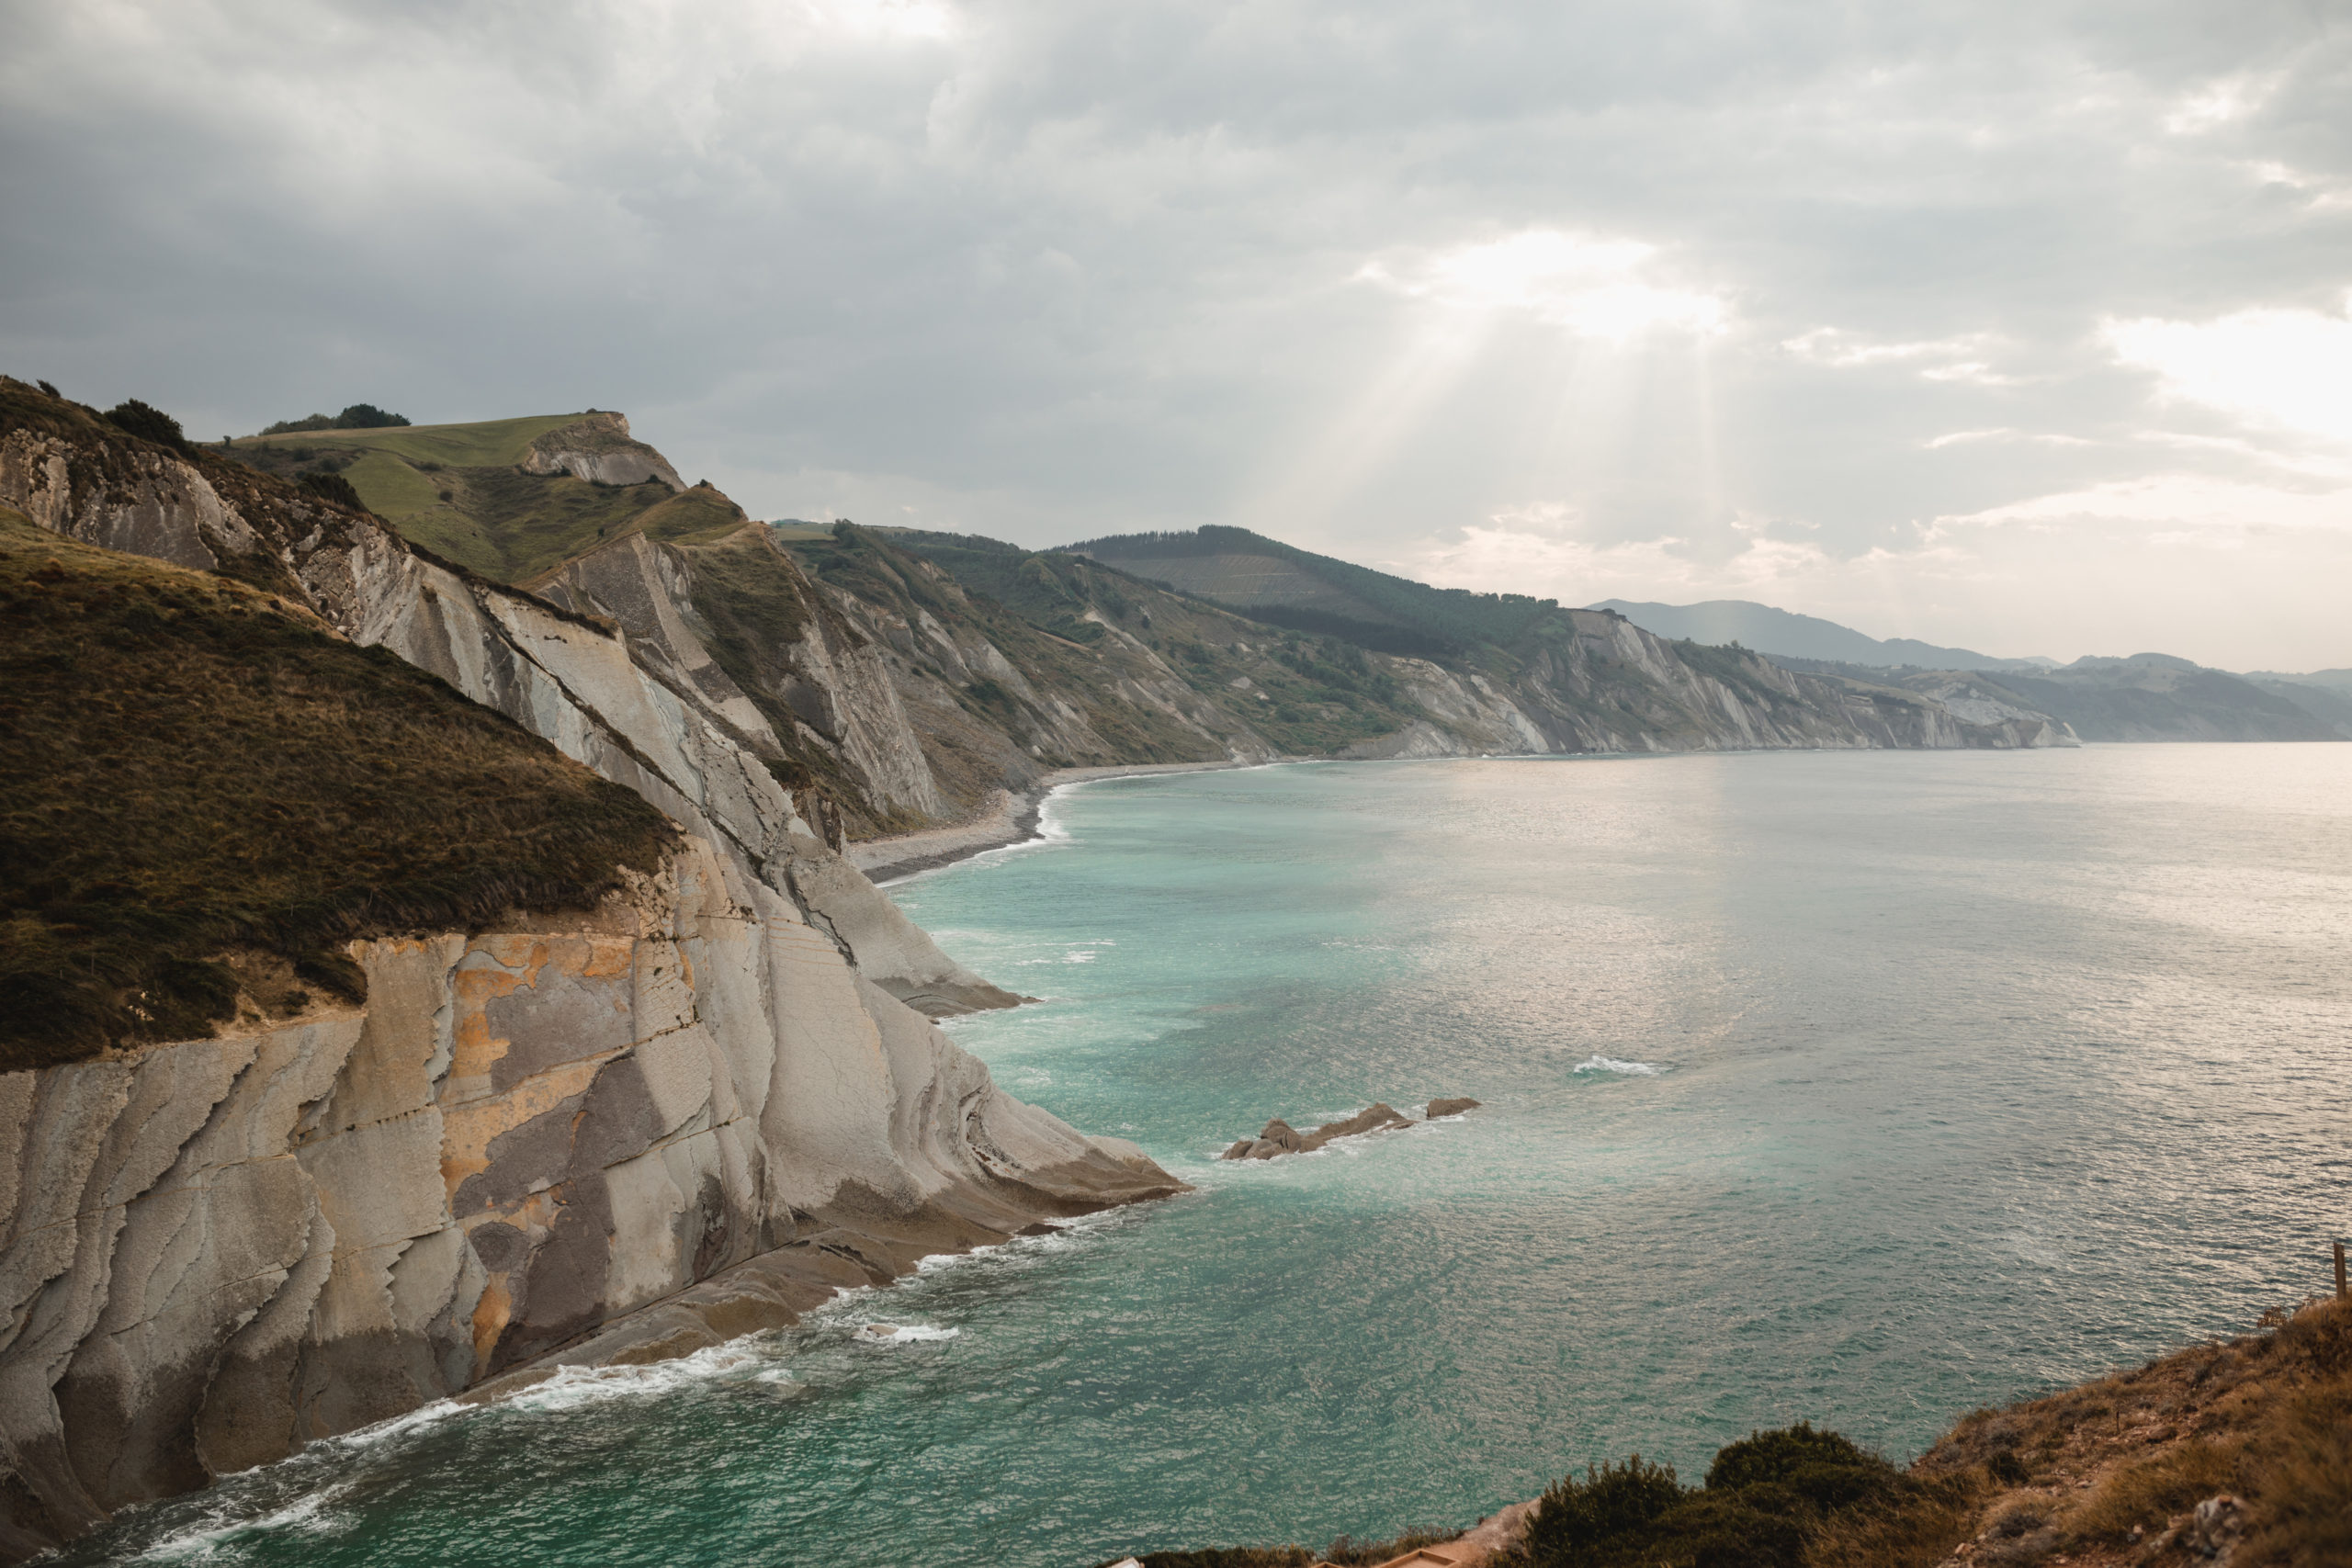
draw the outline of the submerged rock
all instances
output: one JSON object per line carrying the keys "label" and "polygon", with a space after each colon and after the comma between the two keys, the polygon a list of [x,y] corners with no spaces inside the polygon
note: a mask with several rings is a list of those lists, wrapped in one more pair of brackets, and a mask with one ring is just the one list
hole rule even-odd
{"label": "submerged rock", "polygon": [[1256,1138],[1238,1140],[1220,1157],[1227,1160],[1268,1159],[1279,1155],[1313,1152],[1338,1138],[1416,1124],[1384,1102],[1378,1102],[1345,1120],[1326,1123],[1304,1134],[1278,1118],[1270,1121]]}

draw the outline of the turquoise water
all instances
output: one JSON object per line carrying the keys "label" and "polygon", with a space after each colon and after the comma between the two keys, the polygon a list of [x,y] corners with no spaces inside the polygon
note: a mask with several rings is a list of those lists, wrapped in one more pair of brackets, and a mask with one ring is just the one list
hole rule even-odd
{"label": "turquoise water", "polygon": [[[2352,746],[2148,747],[2022,754],[1819,754],[1302,766],[1096,783],[1056,798],[1049,841],[899,884],[895,895],[952,953],[1044,1003],[953,1025],[1008,1089],[1092,1130],[1128,1134],[1200,1190],[842,1301],[796,1330],[673,1366],[585,1378],[487,1412],[432,1412],[130,1517],[73,1559],[299,1563],[1085,1564],[1150,1547],[1373,1535],[1473,1518],[1589,1461],[1636,1450],[1695,1473],[1716,1446],[1756,1427],[1811,1417],[1905,1458],[1963,1413],[2244,1325],[2327,1281],[2326,1239],[2352,1224]],[[1467,1117],[1266,1164],[1218,1164],[1213,1154],[1277,1113],[1295,1122],[1458,1093],[1487,1102]],[[876,1319],[910,1330],[888,1346],[851,1337]]]}

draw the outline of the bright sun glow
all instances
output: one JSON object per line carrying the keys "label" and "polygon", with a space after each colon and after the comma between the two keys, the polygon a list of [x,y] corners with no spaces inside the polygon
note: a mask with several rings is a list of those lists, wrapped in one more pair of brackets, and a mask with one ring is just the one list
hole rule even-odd
{"label": "bright sun glow", "polygon": [[1582,336],[1618,342],[1660,329],[1710,336],[1724,330],[1728,315],[1722,300],[1713,295],[1661,287],[1637,276],[1657,248],[1633,240],[1586,240],[1546,229],[1442,253],[1400,275],[1375,262],[1362,275],[1413,295],[1467,310],[1521,310]]}
{"label": "bright sun glow", "polygon": [[2122,361],[2158,372],[2170,394],[2235,413],[2352,443],[2352,320],[2309,311],[2264,310],[2245,311],[2202,323],[2151,320],[2109,322],[2106,334]]}

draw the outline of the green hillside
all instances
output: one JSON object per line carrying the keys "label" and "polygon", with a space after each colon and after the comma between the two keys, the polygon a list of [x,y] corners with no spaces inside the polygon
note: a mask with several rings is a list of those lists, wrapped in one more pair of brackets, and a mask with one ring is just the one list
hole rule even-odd
{"label": "green hillside", "polygon": [[1208,525],[1193,532],[1141,534],[1098,538],[1061,547],[1275,625],[1338,636],[1373,650],[1432,658],[1459,657],[1481,644],[1510,645],[1560,608],[1555,601],[1522,595],[1441,589],[1298,548],[1241,528]]}
{"label": "green hillside", "polygon": [[288,478],[306,472],[336,472],[351,483],[367,507],[409,538],[496,581],[516,583],[537,577],[606,539],[635,529],[664,541],[697,537],[740,525],[744,514],[717,491],[699,486],[678,495],[659,479],[622,486],[526,471],[521,467],[537,438],[582,421],[584,414],[560,414],[459,424],[296,432],[231,441],[228,454],[255,468]]}
{"label": "green hillside", "polygon": [[447,467],[498,467],[521,463],[537,437],[582,418],[576,412],[463,423],[314,431],[245,437],[230,443],[230,448],[241,456],[300,448],[384,453],[411,465],[438,463]]}
{"label": "green hillside", "polygon": [[358,938],[485,920],[504,909],[591,906],[627,866],[651,871],[673,833],[656,809],[383,648],[356,648],[281,597],[224,578],[80,544],[0,507],[0,728],[12,737],[0,762],[0,1071],[79,1059],[112,1043],[198,1037],[246,1010],[272,1016],[299,1010],[317,993],[354,995],[361,978],[338,944]]}
{"label": "green hillside", "polygon": [[[1288,754],[1327,754],[1398,729],[1419,714],[1392,679],[1346,641],[1272,627],[1159,588],[1098,563],[1058,552],[1033,552],[980,536],[842,526],[826,541],[790,541],[788,550],[814,577],[897,615],[925,612],[949,626],[968,626],[998,646],[1031,681],[1088,712],[1097,730],[1122,749],[1111,761],[1184,761],[1210,756],[1200,738],[1165,725],[1151,710],[1113,698],[1120,676],[1151,678],[1162,665],[1198,694]],[[983,717],[1001,694],[978,689],[960,694]]]}

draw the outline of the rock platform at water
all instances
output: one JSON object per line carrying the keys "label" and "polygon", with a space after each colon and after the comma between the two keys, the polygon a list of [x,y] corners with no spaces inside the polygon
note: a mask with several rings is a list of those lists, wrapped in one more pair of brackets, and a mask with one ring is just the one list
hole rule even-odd
{"label": "rock platform at water", "polygon": [[[1278,1117],[1270,1121],[1256,1137],[1238,1140],[1220,1156],[1224,1160],[1269,1159],[1281,1155],[1310,1153],[1339,1138],[1415,1125],[1415,1122],[1382,1101],[1341,1121],[1324,1123],[1311,1132],[1301,1133]],[[1477,1106],[1481,1102],[1466,1098],[1433,1100],[1425,1111],[1430,1118],[1456,1114]]]}

